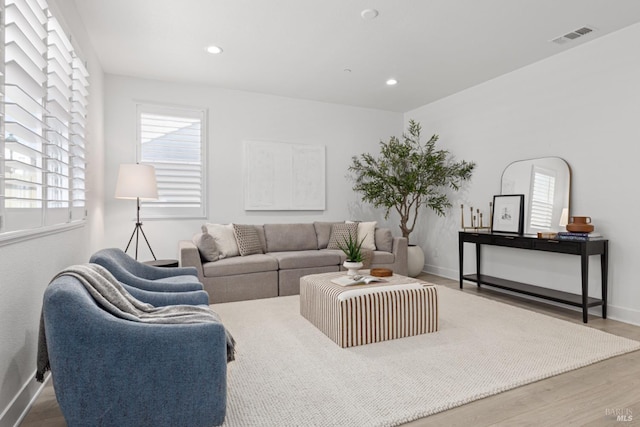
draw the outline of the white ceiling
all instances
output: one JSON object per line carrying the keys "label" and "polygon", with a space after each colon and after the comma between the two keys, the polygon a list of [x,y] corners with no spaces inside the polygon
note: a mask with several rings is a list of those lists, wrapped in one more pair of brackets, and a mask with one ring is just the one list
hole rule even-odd
{"label": "white ceiling", "polygon": [[[574,47],[640,21],[640,0],[179,0],[61,0],[74,1],[98,55],[105,72],[177,82],[186,82],[328,102],[404,112]],[[548,41],[586,25],[598,30],[563,46]],[[366,8],[378,9],[379,15],[375,20],[364,21],[359,14]],[[225,53],[215,56],[207,53],[204,48],[211,44],[221,45]],[[400,81],[394,88],[384,85],[389,76]]]}

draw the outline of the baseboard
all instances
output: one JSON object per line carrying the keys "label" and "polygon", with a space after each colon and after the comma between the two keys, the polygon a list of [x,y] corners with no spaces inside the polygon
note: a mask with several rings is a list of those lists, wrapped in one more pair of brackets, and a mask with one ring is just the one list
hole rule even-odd
{"label": "baseboard", "polygon": [[607,305],[607,318],[610,319],[639,326],[640,326],[640,311],[622,307]]}
{"label": "baseboard", "polygon": [[35,402],[50,378],[50,375],[47,375],[43,383],[39,383],[34,380],[35,376],[35,369],[30,378],[16,395],[5,409],[0,415],[0,427],[18,427]]}
{"label": "baseboard", "polygon": [[427,273],[453,280],[459,280],[458,270],[454,270],[433,265],[425,265],[425,268],[423,268],[423,272]]}

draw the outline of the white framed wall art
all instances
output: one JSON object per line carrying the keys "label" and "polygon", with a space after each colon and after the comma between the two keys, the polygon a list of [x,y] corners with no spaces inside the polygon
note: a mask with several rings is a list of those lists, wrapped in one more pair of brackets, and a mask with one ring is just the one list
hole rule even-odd
{"label": "white framed wall art", "polygon": [[325,145],[312,145],[265,141],[244,141],[243,153],[244,169],[244,202],[245,210],[257,211],[280,210],[325,210],[326,199],[325,176]]}

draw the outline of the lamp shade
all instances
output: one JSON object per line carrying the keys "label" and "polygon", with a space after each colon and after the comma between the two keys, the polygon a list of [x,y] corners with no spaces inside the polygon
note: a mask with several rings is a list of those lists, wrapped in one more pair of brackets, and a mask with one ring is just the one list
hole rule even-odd
{"label": "lamp shade", "polygon": [[158,198],[157,185],[155,169],[152,165],[134,164],[120,164],[115,193],[115,198],[126,199],[147,199],[149,200]]}

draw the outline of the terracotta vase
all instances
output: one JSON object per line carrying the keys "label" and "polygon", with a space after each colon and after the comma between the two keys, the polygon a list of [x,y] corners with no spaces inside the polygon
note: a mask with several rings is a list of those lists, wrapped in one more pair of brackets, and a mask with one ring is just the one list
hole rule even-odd
{"label": "terracotta vase", "polygon": [[573,216],[569,218],[569,222],[566,226],[567,231],[572,232],[584,232],[588,233],[594,231],[594,226],[591,222],[591,217],[585,216]]}

